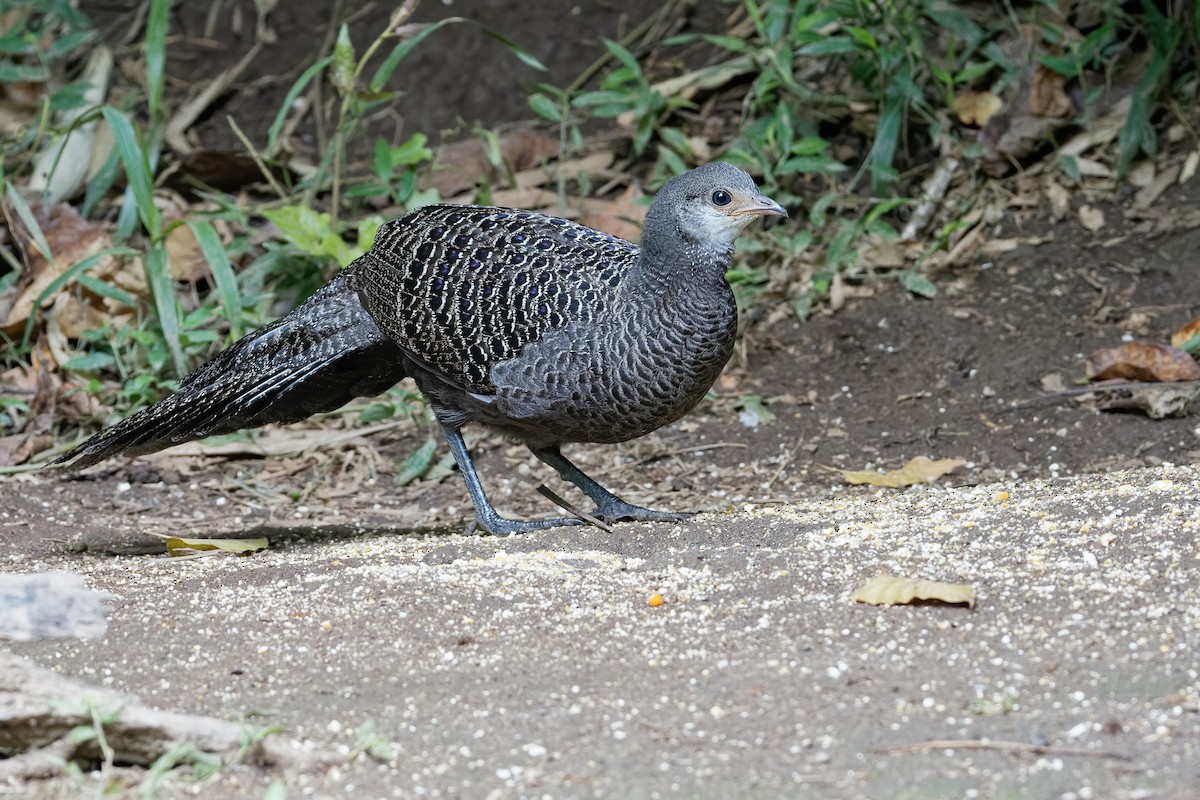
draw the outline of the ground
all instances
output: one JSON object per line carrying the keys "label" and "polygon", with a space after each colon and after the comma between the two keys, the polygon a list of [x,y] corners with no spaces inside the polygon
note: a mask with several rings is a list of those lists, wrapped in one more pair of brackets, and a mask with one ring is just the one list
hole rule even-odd
{"label": "ground", "polygon": [[[1196,474],[1200,446],[1194,419],[1097,410],[1093,398],[1046,387],[1073,386],[1089,353],[1126,336],[1161,341],[1200,311],[1200,275],[1192,265],[1200,235],[1193,213],[1200,190],[1195,178],[1140,216],[1124,196],[1098,202],[1109,224],[1092,234],[1071,215],[1053,224],[1041,209],[1012,211],[988,237],[1016,241],[1016,250],[969,256],[936,276],[937,298],[916,298],[885,279],[863,285],[840,310],[800,321],[758,307],[748,317],[742,346],[712,395],[682,422],[625,446],[569,448],[583,468],[630,500],[667,508],[715,511],[685,524],[553,530],[506,540],[462,535],[472,511],[458,476],[395,487],[396,464],[431,434],[429,426],[403,420],[362,436],[331,425],[270,432],[229,459],[165,453],[96,468],[81,476],[25,475],[0,478],[0,557],[14,573],[64,568],[117,595],[108,633],[98,640],[12,644],[9,649],[67,676],[133,693],[150,705],[235,720],[251,717],[334,754],[332,766],[296,771],[229,768],[201,796],[261,797],[273,776],[312,795],[491,797],[547,796],[856,797],[1191,797],[1198,785]],[[533,489],[553,477],[520,447],[483,434],[474,439],[481,474],[502,513],[536,516],[556,511]],[[846,600],[854,585],[884,570],[975,584],[981,599],[975,610],[926,606],[880,610]],[[898,466],[916,455],[963,458],[967,464],[932,487],[899,492],[846,485],[838,470]],[[248,558],[170,562],[152,534],[267,536],[271,550]],[[375,759],[348,755],[368,721],[398,752]],[[981,738],[1017,743],[1007,751],[928,743]],[[71,796],[61,778],[13,791]],[[762,397],[774,420],[736,407],[752,394]],[[658,610],[645,603],[657,591],[666,601]]]}

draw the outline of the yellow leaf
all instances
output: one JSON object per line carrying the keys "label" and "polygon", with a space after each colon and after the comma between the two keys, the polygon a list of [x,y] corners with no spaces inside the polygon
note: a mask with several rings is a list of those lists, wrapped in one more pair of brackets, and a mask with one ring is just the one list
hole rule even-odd
{"label": "yellow leaf", "polygon": [[899,469],[887,472],[879,472],[874,470],[854,471],[842,471],[844,479],[851,484],[867,484],[891,488],[900,488],[921,483],[930,482],[966,464],[962,459],[945,459],[933,460],[923,456],[919,456],[912,459]]}
{"label": "yellow leaf", "polygon": [[267,538],[243,539],[189,539],[170,536],[166,538],[165,544],[168,554],[172,556],[192,555],[203,551],[217,551],[233,553],[244,556],[259,551],[267,549],[269,545]]}
{"label": "yellow leaf", "polygon": [[952,104],[952,109],[961,122],[970,125],[983,126],[996,112],[1000,110],[1003,104],[1000,98],[989,92],[979,92],[967,90],[956,94]]}
{"label": "yellow leaf", "polygon": [[954,584],[931,581],[918,581],[886,574],[880,574],[869,582],[855,590],[850,597],[852,601],[876,605],[906,604],[918,600],[931,600],[951,604],[965,604],[970,607],[974,607],[975,597],[974,589],[969,584]]}
{"label": "yellow leaf", "polygon": [[1170,342],[1173,347],[1181,348],[1195,337],[1200,336],[1200,318],[1192,320],[1172,333]]}

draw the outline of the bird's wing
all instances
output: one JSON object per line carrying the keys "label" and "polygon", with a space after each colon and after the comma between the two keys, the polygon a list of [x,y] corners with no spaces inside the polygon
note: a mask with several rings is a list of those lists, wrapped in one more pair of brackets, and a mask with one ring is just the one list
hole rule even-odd
{"label": "bird's wing", "polygon": [[636,245],[566,220],[525,211],[469,206],[430,206],[383,225],[371,250],[355,264],[363,303],[382,330],[415,359],[470,393],[491,394],[495,389],[491,376],[492,366],[518,356],[524,347],[572,324],[586,325],[598,317],[639,252]]}

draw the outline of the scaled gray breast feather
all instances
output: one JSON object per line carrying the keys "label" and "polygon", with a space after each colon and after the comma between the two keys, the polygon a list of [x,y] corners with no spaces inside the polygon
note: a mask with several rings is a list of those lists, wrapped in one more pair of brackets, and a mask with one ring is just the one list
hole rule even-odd
{"label": "scaled gray breast feather", "polygon": [[604,314],[608,299],[638,254],[638,248],[629,242],[559,218],[510,209],[441,205],[426,207],[382,226],[370,251],[356,264],[364,303],[386,333],[415,358],[438,371],[443,378],[471,393],[487,395],[495,392],[491,367],[519,355],[524,347],[572,324],[585,326]]}

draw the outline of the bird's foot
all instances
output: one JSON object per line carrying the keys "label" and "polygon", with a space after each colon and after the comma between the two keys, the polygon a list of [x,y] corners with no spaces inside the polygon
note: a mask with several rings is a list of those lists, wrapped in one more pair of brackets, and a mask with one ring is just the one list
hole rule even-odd
{"label": "bird's foot", "polygon": [[632,504],[615,497],[611,500],[597,505],[592,515],[607,523],[622,521],[663,522],[681,522],[695,515],[691,513],[658,510],[646,508]]}
{"label": "bird's foot", "polygon": [[476,519],[468,528],[468,533],[475,534],[488,534],[496,536],[509,536],[515,534],[563,526],[574,526],[583,524],[582,520],[574,518],[561,518],[538,520],[515,520],[495,515],[485,518],[481,515],[477,515]]}

